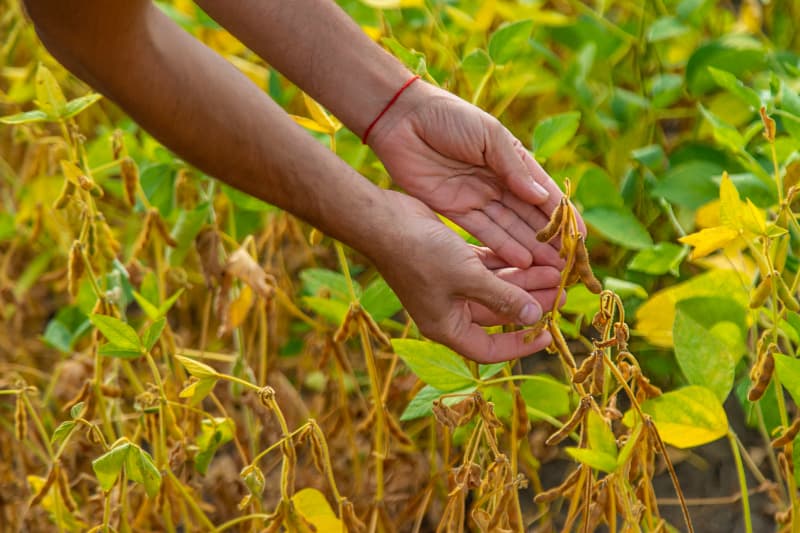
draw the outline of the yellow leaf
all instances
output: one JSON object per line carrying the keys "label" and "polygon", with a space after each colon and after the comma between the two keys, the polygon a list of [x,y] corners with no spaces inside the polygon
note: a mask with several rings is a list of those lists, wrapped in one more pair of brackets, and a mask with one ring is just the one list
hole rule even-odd
{"label": "yellow leaf", "polygon": [[326,134],[330,134],[334,133],[333,131],[309,118],[291,114],[289,116],[297,123],[303,127],[312,131]]}
{"label": "yellow leaf", "polygon": [[453,6],[445,6],[445,10],[450,19],[458,26],[468,31],[474,31],[476,28],[475,20],[466,12]]}
{"label": "yellow leaf", "polygon": [[365,34],[372,40],[376,42],[379,41],[382,35],[382,30],[378,27],[363,25],[361,27]]}
{"label": "yellow leaf", "polygon": [[215,378],[220,375],[214,368],[204,363],[188,357],[179,355],[175,355],[175,357],[186,369],[191,375],[200,379]]}
{"label": "yellow leaf", "polygon": [[697,209],[695,216],[695,223],[698,228],[708,228],[722,225],[720,217],[721,203],[719,200],[714,200]]}
{"label": "yellow leaf", "polygon": [[700,231],[683,237],[679,239],[680,242],[695,247],[690,255],[690,259],[697,259],[703,257],[735,240],[739,236],[739,232],[727,226],[718,226],[713,228],[704,229]]}
{"label": "yellow leaf", "polygon": [[330,131],[335,133],[342,125],[339,121],[330,115],[322,106],[309,96],[303,92],[304,102],[313,120],[324,127],[327,127]]}
{"label": "yellow leaf", "polygon": [[67,180],[68,180],[77,186],[80,186],[80,176],[85,173],[76,165],[72,162],[67,160],[61,160],[60,164],[62,172]]}
{"label": "yellow leaf", "polygon": [[[720,402],[711,390],[701,386],[689,386],[669,392],[644,402],[641,407],[644,412],[652,416],[661,439],[668,444],[680,448],[691,448],[712,442],[726,435],[728,431],[728,420]],[[634,421],[633,411],[628,411],[623,421],[630,426]]]}
{"label": "yellow leaf", "polygon": [[226,329],[230,331],[240,326],[246,318],[254,300],[253,296],[253,292],[249,285],[242,285],[239,296],[235,300],[231,302],[227,310],[228,315],[225,321]]}
{"label": "yellow leaf", "polygon": [[720,186],[720,218],[722,223],[727,226],[734,229],[742,229],[743,206],[738,192],[726,171],[724,172],[722,178]]}
{"label": "yellow leaf", "polygon": [[766,233],[766,220],[765,213],[759,209],[748,199],[747,199],[745,204],[743,204],[742,215],[742,221],[744,228],[758,235],[762,235]]}
{"label": "yellow leaf", "polygon": [[718,297],[721,293],[746,307],[750,299],[749,288],[743,284],[741,275],[736,270],[712,270],[691,279],[658,292],[652,295],[649,300],[639,307],[636,313],[636,333],[643,336],[654,345],[670,349],[673,345],[673,339],[672,335],[676,303],[683,300],[696,297]]}
{"label": "yellow leaf", "polygon": [[371,7],[378,9],[393,9],[413,7],[420,7],[424,6],[424,0],[362,0],[363,3]]}
{"label": "yellow leaf", "polygon": [[486,0],[478,4],[481,6],[475,15],[475,29],[479,31],[486,32],[491,25],[495,17],[497,4],[497,0]]}
{"label": "yellow leaf", "polygon": [[297,513],[301,515],[305,520],[314,525],[317,531],[326,531],[335,532],[342,531],[343,527],[341,521],[336,516],[325,497],[320,491],[312,488],[306,488],[297,492],[291,499]]}
{"label": "yellow leaf", "polygon": [[267,274],[261,266],[254,260],[243,246],[231,254],[228,258],[224,268],[224,272],[226,276],[232,276],[239,279],[253,289],[257,294],[266,299],[270,299],[274,291],[275,280],[273,276]]}

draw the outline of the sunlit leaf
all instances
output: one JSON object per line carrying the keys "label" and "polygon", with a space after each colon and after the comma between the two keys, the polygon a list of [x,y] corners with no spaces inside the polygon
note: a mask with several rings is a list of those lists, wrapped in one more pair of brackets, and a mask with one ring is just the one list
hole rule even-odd
{"label": "sunlit leaf", "polygon": [[566,453],[579,462],[585,464],[591,468],[610,473],[616,470],[617,466],[617,459],[616,454],[612,455],[604,452],[592,449],[571,447],[565,448]]}
{"label": "sunlit leaf", "polygon": [[92,323],[105,337],[109,342],[117,348],[126,350],[142,352],[142,346],[138,335],[134,329],[126,323],[116,318],[104,315],[93,314],[89,317]]}
{"label": "sunlit leaf", "polygon": [[336,516],[324,495],[319,490],[312,488],[304,488],[295,493],[291,499],[295,509],[303,518],[314,526],[317,531],[338,531],[342,530],[342,523]]}
{"label": "sunlit leaf", "polygon": [[395,352],[422,381],[442,391],[453,391],[465,388],[472,385],[475,381],[462,357],[443,345],[434,342],[409,339],[392,339],[392,345]]}
{"label": "sunlit leaf", "polygon": [[533,20],[522,20],[511,23],[502,26],[491,35],[489,39],[488,50],[489,55],[496,64],[502,65],[510,61],[516,57],[522,52],[528,49],[527,42],[533,28]]}
{"label": "sunlit leaf", "polygon": [[738,273],[733,270],[714,270],[694,277],[684,282],[655,293],[636,310],[636,330],[650,342],[657,346],[671,348],[673,344],[672,337],[677,302],[690,298],[701,297],[717,297],[724,295],[734,301],[741,307],[746,307],[750,298],[749,291],[742,283]]}
{"label": "sunlit leaf", "polygon": [[63,114],[61,118],[70,118],[80,113],[102,98],[102,94],[92,93],[82,97],[76,98],[66,103]]}
{"label": "sunlit leaf", "polygon": [[577,110],[565,113],[548,117],[540,121],[535,128],[532,141],[532,148],[535,154],[538,159],[546,159],[563,147],[572,139],[577,131],[580,124],[581,114]]}
{"label": "sunlit leaf", "polygon": [[126,460],[128,454],[132,446],[129,442],[124,442],[113,448],[92,462],[92,467],[101,487],[105,491],[109,491],[117,480]]}
{"label": "sunlit leaf", "polygon": [[175,357],[186,369],[191,375],[200,379],[211,378],[217,378],[220,374],[210,366],[194,359],[185,356],[175,355]]}
{"label": "sunlit leaf", "polygon": [[161,318],[149,326],[142,335],[142,342],[146,350],[150,351],[158,340],[166,325],[166,319]]}
{"label": "sunlit leaf", "polygon": [[800,360],[783,354],[775,354],[775,368],[781,384],[789,393],[792,397],[796,404],[800,404]]}
{"label": "sunlit leaf", "polygon": [[668,242],[661,242],[654,245],[653,247],[640,250],[631,260],[627,267],[631,270],[642,272],[652,275],[662,275],[668,273],[678,276],[679,272],[679,266],[686,254],[684,248]]}
{"label": "sunlit leaf", "polygon": [[[728,431],[728,423],[726,415],[719,400],[711,390],[701,386],[693,385],[665,393],[658,397],[650,399],[642,404],[642,410],[651,416],[663,441],[678,448],[691,448],[712,442],[726,435]],[[625,414],[625,423],[631,427],[635,418],[633,410]]]}
{"label": "sunlit leaf", "polygon": [[698,232],[680,238],[679,241],[690,246],[694,247],[689,257],[691,259],[699,259],[729,244],[740,236],[738,231],[727,226],[720,226],[704,229]]}
{"label": "sunlit leaf", "polygon": [[36,77],[36,90],[37,104],[41,110],[45,112],[49,118],[58,118],[64,115],[66,104],[66,100],[62,91],[57,81],[49,69],[40,63],[37,70]]}
{"label": "sunlit leaf", "polygon": [[61,423],[54,431],[51,438],[51,445],[56,443],[65,438],[71,433],[76,424],[75,420],[68,420]]}
{"label": "sunlit leaf", "polygon": [[[713,391],[721,403],[725,400],[733,387],[735,363],[736,359],[730,343],[718,337],[713,330],[707,328],[695,318],[694,313],[704,310],[705,307],[692,305],[699,299],[691,299],[679,302],[673,328],[673,335],[676,358],[680,367],[690,384],[702,385]],[[732,300],[725,298],[717,300],[719,306],[735,304]],[[734,328],[734,334],[738,333]]]}

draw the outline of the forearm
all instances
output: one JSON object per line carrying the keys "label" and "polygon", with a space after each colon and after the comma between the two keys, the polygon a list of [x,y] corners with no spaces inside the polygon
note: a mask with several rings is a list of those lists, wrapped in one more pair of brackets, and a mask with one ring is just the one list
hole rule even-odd
{"label": "forearm", "polygon": [[352,131],[360,136],[411,73],[396,59],[370,40],[354,21],[331,0],[241,0],[234,2],[227,0],[197,0],[198,4],[249,47],[331,111]]}
{"label": "forearm", "polygon": [[28,1],[28,8],[42,38],[56,57],[123,108],[142,126],[167,146],[200,169],[236,187],[294,213],[327,233],[370,255],[376,244],[369,228],[382,224],[385,214],[383,193],[292,122],[281,109],[226,61],[180,29],[148,1],[141,0],[120,2]]}

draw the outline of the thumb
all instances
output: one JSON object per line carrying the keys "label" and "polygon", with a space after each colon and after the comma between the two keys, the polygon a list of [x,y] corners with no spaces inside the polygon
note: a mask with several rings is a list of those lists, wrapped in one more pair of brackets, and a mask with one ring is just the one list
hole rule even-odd
{"label": "thumb", "polygon": [[466,296],[479,303],[501,316],[524,325],[535,324],[542,316],[543,312],[539,303],[526,291],[516,285],[502,280],[487,270],[471,283],[470,288]]}
{"label": "thumb", "polygon": [[523,148],[520,141],[513,136],[501,123],[492,117],[488,117],[490,121],[487,127],[488,131],[485,155],[486,164],[490,167],[513,193],[523,200],[535,204],[540,204],[547,200],[550,193],[536,181],[517,150]]}

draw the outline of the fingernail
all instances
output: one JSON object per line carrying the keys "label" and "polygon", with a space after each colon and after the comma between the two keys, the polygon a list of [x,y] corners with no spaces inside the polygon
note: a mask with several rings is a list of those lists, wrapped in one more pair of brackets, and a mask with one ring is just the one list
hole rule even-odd
{"label": "fingernail", "polygon": [[541,185],[539,183],[532,179],[531,181],[532,185],[532,188],[535,193],[545,199],[549,196],[549,192]]}
{"label": "fingernail", "polygon": [[522,309],[519,317],[522,324],[528,325],[536,323],[540,319],[542,315],[542,311],[540,307],[533,303],[529,303],[524,305]]}

